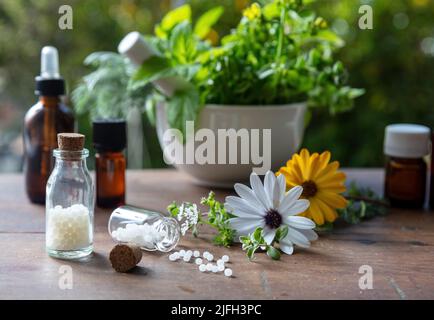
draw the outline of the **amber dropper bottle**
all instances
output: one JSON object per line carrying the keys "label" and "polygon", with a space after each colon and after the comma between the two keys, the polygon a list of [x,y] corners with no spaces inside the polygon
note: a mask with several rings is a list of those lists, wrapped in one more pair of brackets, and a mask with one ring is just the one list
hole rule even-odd
{"label": "amber dropper bottle", "polygon": [[45,200],[46,184],[52,170],[54,162],[52,155],[53,149],[57,148],[57,134],[63,132],[74,132],[74,118],[72,113],[68,107],[62,103],[61,98],[65,93],[65,81],[60,77],[59,70],[58,53],[56,48],[52,47],[43,47],[41,54],[41,75],[36,78],[36,89],[35,93],[39,96],[39,102],[29,109],[25,116],[23,138],[24,136],[24,170],[26,190],[28,196],[31,202],[35,203],[44,204]]}
{"label": "amber dropper bottle", "polygon": [[125,195],[126,185],[125,180],[126,160],[123,152],[126,147],[126,122],[122,120],[98,120],[93,122],[93,137],[94,147],[96,151],[96,178],[97,200],[97,206],[104,208],[113,208],[121,206],[125,204]]}

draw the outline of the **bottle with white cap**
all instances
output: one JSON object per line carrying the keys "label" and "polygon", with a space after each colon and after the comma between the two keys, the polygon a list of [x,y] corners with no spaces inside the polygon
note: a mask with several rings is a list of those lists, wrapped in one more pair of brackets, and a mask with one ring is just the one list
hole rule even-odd
{"label": "bottle with white cap", "polygon": [[51,46],[47,46],[42,48],[41,57],[41,70],[40,75],[36,77],[36,87],[35,94],[39,96],[39,102],[29,109],[25,116],[24,125],[24,169],[27,195],[32,202],[41,204],[45,203],[46,184],[53,167],[54,162],[52,156],[52,152],[57,146],[57,134],[61,132],[74,132],[74,118],[72,113],[68,107],[60,101],[65,92],[65,82],[60,75],[59,70],[59,60],[57,48]]}
{"label": "bottle with white cap", "polygon": [[385,189],[385,194],[392,206],[410,208],[423,208],[425,201],[425,197],[427,178],[427,166],[425,158],[430,153],[430,129],[425,126],[413,124],[394,124],[386,127],[385,133],[384,152],[387,158],[386,166]]}
{"label": "bottle with white cap", "polygon": [[[128,57],[133,64],[138,67],[153,57],[158,56],[154,49],[148,44],[140,33],[135,31],[126,35],[118,45],[118,51],[119,53]],[[173,76],[169,76],[163,78],[157,79],[151,82],[165,95],[170,97],[178,90],[184,89],[188,86],[188,82],[181,77]]]}

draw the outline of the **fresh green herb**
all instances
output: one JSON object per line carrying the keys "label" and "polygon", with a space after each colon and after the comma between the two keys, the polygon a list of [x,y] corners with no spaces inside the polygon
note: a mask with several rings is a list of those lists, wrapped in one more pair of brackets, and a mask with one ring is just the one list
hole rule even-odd
{"label": "fresh green herb", "polygon": [[358,224],[364,220],[372,218],[376,216],[382,216],[386,214],[389,206],[388,202],[384,200],[380,197],[372,190],[368,188],[362,188],[357,186],[355,182],[352,182],[345,196],[348,201],[348,206],[344,209],[338,210],[339,215],[342,219],[348,223],[353,224]]}
{"label": "fresh green herb", "polygon": [[170,77],[181,77],[192,85],[171,97],[167,97],[168,124],[183,131],[186,120],[195,120],[203,105],[209,103],[235,105],[270,105],[306,101],[310,107],[328,107],[331,113],[345,111],[353,107],[353,100],[365,92],[360,89],[355,89],[346,85],[347,73],[342,63],[333,57],[333,53],[344,45],[344,41],[329,29],[325,20],[306,7],[312,0],[276,0],[272,1],[261,1],[262,5],[255,3],[245,11],[243,17],[236,28],[228,35],[223,38],[219,47],[212,47],[205,37],[223,13],[221,6],[206,12],[193,26],[190,5],[183,5],[168,13],[155,28],[155,36],[146,37],[159,54],[157,63],[152,59],[145,62],[132,79],[132,87],[147,85],[152,80]]}
{"label": "fresh green herb", "polygon": [[89,113],[92,118],[112,118],[125,117],[130,109],[135,107],[142,109],[150,92],[151,87],[129,88],[128,86],[133,69],[132,65],[124,58],[119,54],[108,52],[94,52],[85,59],[84,64],[95,69],[95,70],[85,76],[72,93],[72,97],[75,107],[75,111],[79,114]]}
{"label": "fresh green herb", "polygon": [[202,198],[201,204],[207,207],[208,211],[203,214],[198,210],[196,204],[184,203],[178,206],[175,202],[168,206],[167,211],[174,217],[181,221],[182,221],[181,228],[184,234],[188,230],[192,231],[193,236],[197,237],[199,233],[198,227],[205,224],[215,229],[217,233],[213,240],[215,244],[227,247],[232,246],[235,232],[228,224],[228,219],[235,217],[226,211],[223,204],[216,200],[214,192],[211,191],[207,197]]}
{"label": "fresh green herb", "polygon": [[263,233],[263,228],[257,227],[255,231],[247,236],[241,236],[240,240],[242,244],[242,248],[246,253],[247,257],[251,260],[255,259],[255,254],[259,249],[265,251],[270,258],[274,260],[279,260],[281,256],[280,250],[275,247],[274,244],[285,238],[288,232],[288,226],[283,226],[277,230],[276,235],[274,240],[271,244],[267,244],[265,240],[262,235]]}

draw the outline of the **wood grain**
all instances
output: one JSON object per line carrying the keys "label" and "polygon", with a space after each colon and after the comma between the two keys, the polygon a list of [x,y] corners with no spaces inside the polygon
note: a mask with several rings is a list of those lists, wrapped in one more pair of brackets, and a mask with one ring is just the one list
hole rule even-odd
{"label": "wood grain", "polygon": [[[2,249],[0,256],[0,299],[323,299],[434,299],[434,215],[427,211],[414,211],[392,210],[387,217],[380,217],[355,226],[341,225],[331,233],[322,235],[310,250],[297,250],[293,256],[283,256],[281,261],[272,261],[262,254],[257,255],[256,262],[248,262],[238,246],[229,249],[212,246],[212,231],[205,229],[200,238],[185,237],[178,248],[208,250],[216,256],[227,254],[231,257],[231,264],[235,277],[228,279],[221,275],[200,273],[194,264],[168,262],[167,254],[146,253],[138,268],[131,274],[118,274],[110,266],[108,255],[114,244],[107,233],[107,223],[110,211],[98,209],[95,215],[95,253],[88,261],[70,262],[53,259],[47,256],[44,250],[45,239],[44,230],[45,223],[44,208],[30,204],[24,193],[22,175],[0,175],[0,242]],[[187,176],[174,170],[128,171],[127,201],[131,204],[155,210],[163,211],[172,200],[197,202],[210,190],[194,185]],[[346,170],[349,179],[382,191],[382,170],[354,170]],[[363,265],[372,266],[374,274],[374,290],[360,290],[358,283],[360,276],[358,268]],[[72,290],[59,290],[59,268],[62,264],[72,266],[74,285]],[[230,191],[215,190],[218,198],[222,200]]]}

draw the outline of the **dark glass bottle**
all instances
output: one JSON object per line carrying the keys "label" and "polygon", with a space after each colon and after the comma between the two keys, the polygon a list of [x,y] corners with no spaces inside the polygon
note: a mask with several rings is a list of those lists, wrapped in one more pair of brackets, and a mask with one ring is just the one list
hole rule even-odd
{"label": "dark glass bottle", "polygon": [[93,139],[96,152],[96,176],[97,206],[104,208],[114,208],[125,204],[125,196],[126,184],[125,180],[126,160],[123,152],[126,147],[126,122],[122,120],[99,120],[93,122]]}
{"label": "dark glass bottle", "polygon": [[386,174],[385,193],[390,202],[393,207],[412,208],[422,208],[424,205],[426,188],[427,168],[426,162],[422,158],[412,159],[393,157],[389,157],[386,166]]}
{"label": "dark glass bottle", "polygon": [[74,116],[68,107],[61,102],[61,96],[65,94],[65,89],[64,80],[60,77],[56,71],[56,66],[58,69],[57,54],[57,50],[52,47],[43,47],[42,56],[41,76],[36,77],[36,94],[40,97],[39,102],[29,109],[25,116],[23,137],[24,139],[24,172],[27,196],[34,203],[45,204],[46,184],[54,164],[52,153],[57,146],[57,134],[63,132],[74,132]]}
{"label": "dark glass bottle", "polygon": [[424,207],[426,190],[427,176],[427,165],[424,157],[429,154],[430,129],[424,126],[408,124],[395,124],[386,127],[386,132],[384,148],[385,155],[387,156],[385,182],[385,196],[390,202],[392,206],[404,208],[420,208]]}

